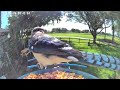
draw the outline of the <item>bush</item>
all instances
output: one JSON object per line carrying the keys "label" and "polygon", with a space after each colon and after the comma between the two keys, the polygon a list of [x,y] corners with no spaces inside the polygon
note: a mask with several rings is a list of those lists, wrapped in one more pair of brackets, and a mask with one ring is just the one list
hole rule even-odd
{"label": "bush", "polygon": [[78,29],[71,29],[71,32],[79,33],[82,32]]}
{"label": "bush", "polygon": [[52,33],[65,33],[69,31],[65,28],[53,28],[51,32]]}
{"label": "bush", "polygon": [[89,33],[89,30],[82,30],[81,33]]}
{"label": "bush", "polygon": [[101,32],[98,34],[105,35],[105,33],[103,32]]}
{"label": "bush", "polygon": [[106,35],[111,36],[113,36],[109,33],[106,33]]}

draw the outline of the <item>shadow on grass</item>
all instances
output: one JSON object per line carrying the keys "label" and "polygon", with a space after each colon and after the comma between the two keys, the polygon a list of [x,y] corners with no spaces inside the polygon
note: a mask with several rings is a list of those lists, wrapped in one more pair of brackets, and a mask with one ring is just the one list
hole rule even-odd
{"label": "shadow on grass", "polygon": [[[89,51],[92,52],[90,51],[100,53],[102,54],[114,56],[120,58],[119,51],[120,53],[120,48],[117,48],[110,46],[102,44],[96,44],[98,45],[94,44],[90,45],[92,46],[87,46],[87,44],[85,45],[86,44],[82,44],[72,41],[74,42],[70,42],[70,44],[73,48],[83,51],[81,50],[89,52]],[[80,70],[91,74],[101,79],[116,79],[120,78],[120,71],[119,73],[115,71],[105,68],[95,66],[89,65],[88,68],[84,69],[75,67],[72,69]]]}
{"label": "shadow on grass", "polygon": [[98,41],[103,42],[109,43],[113,43],[114,45],[120,45],[118,43],[114,41],[115,42],[111,42],[113,41],[109,39],[98,39]]}
{"label": "shadow on grass", "polygon": [[89,73],[99,78],[100,79],[114,79],[116,76],[116,71],[110,70],[106,68],[99,67],[93,66],[88,66],[88,68],[86,69],[79,68],[79,70]]}
{"label": "shadow on grass", "polygon": [[91,48],[89,46],[88,47],[86,43],[82,44],[74,42],[71,42],[70,45],[74,48],[78,50],[83,51]]}
{"label": "shadow on grass", "polygon": [[100,44],[102,45],[95,45],[89,46],[92,48],[90,49],[95,49],[99,51],[100,51],[101,54],[109,55],[120,58],[119,52],[120,54],[120,48],[115,47],[108,45]]}
{"label": "shadow on grass", "polygon": [[[87,68],[73,67],[70,68],[72,69],[79,70],[93,75],[99,78],[100,79],[119,79],[120,77],[120,72],[108,69],[109,68],[105,68],[97,66],[90,65],[86,65],[87,67]],[[80,63],[75,63],[75,64],[79,64],[82,65]],[[71,62],[71,64],[74,64],[74,63]]]}
{"label": "shadow on grass", "polygon": [[92,44],[89,46],[88,47],[87,43],[79,43],[76,41],[72,41],[68,42],[68,40],[63,40],[63,41],[68,43],[74,48],[78,50],[83,51],[97,53],[108,55],[113,56],[119,58],[120,58],[119,52],[120,54],[120,48],[114,47],[109,45],[101,44],[97,43],[99,44]]}

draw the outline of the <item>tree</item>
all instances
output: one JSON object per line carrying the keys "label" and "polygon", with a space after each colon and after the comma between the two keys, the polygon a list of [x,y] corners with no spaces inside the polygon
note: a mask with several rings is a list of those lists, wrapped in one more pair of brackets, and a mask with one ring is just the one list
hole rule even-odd
{"label": "tree", "polygon": [[118,11],[103,11],[105,12],[105,16],[106,16],[108,21],[109,19],[112,25],[112,44],[114,42],[115,32],[115,22],[120,19],[120,12]]}
{"label": "tree", "polygon": [[[111,24],[110,23],[110,20],[106,11],[103,11],[102,13],[102,17],[104,21],[104,25],[103,23],[105,31],[104,34],[104,39],[106,39],[106,34],[107,36],[106,29],[107,27],[108,29],[107,25]],[[108,26],[110,27],[112,25]]]}
{"label": "tree", "polygon": [[[21,11],[19,12],[15,11],[13,12],[12,13],[11,17],[8,18],[9,22],[8,22],[9,24],[8,29],[9,27],[11,38],[11,43],[14,43],[12,44],[14,45],[10,46],[17,55],[15,56],[18,56],[20,51],[23,48],[20,46],[23,46],[24,42],[24,38],[23,35],[25,31],[31,31],[32,29],[33,28],[37,26],[41,26],[44,25],[49,24],[49,23],[51,20],[53,24],[56,19],[58,23],[59,22],[61,17],[62,16],[60,11],[33,11],[27,12],[27,11],[25,12]],[[23,44],[22,43],[23,41]]]}
{"label": "tree", "polygon": [[120,38],[120,20],[117,20],[114,26],[115,26],[115,32],[116,32],[118,37]]}
{"label": "tree", "polygon": [[[93,37],[93,43],[96,44],[96,40],[97,34],[98,34],[106,27],[103,27],[103,25],[105,22],[105,18],[103,16],[104,13],[101,11],[70,11],[72,12],[67,12],[67,15],[70,20],[74,20],[73,19],[76,21],[82,23],[80,22],[84,22],[84,24],[87,24],[91,33]],[[100,32],[96,32],[99,30],[100,28]]]}
{"label": "tree", "polygon": [[54,33],[60,33],[61,31],[61,29],[59,28],[53,28],[51,32]]}
{"label": "tree", "polygon": [[114,38],[115,34],[114,36],[115,31],[114,26],[114,22],[113,18],[111,19],[112,25],[112,43],[114,42]]}
{"label": "tree", "polygon": [[104,24],[105,28],[105,34],[104,32],[105,36],[104,34],[104,39],[106,39],[106,24]]}
{"label": "tree", "polygon": [[69,31],[65,28],[61,28],[60,31],[61,33],[65,33]]}
{"label": "tree", "polygon": [[51,32],[54,33],[65,33],[69,31],[65,28],[53,28]]}
{"label": "tree", "polygon": [[[58,21],[56,22],[60,21],[61,16],[62,16],[60,11],[30,11],[29,14],[26,12],[20,11],[22,12],[15,12],[15,11],[11,13],[15,13],[17,14],[13,14],[12,17],[9,17],[9,25],[10,23],[9,28],[11,31],[12,29],[16,32],[18,36],[16,37],[23,37],[21,36],[24,31],[26,30],[30,30],[35,27],[37,26],[41,26],[39,27],[46,25],[47,23],[48,25],[51,20],[54,24],[55,19],[56,20]],[[21,31],[21,35],[20,33]],[[23,14],[20,14],[21,13]]]}
{"label": "tree", "polygon": [[77,29],[72,28],[71,31],[71,32],[80,33],[80,31],[81,30]]}

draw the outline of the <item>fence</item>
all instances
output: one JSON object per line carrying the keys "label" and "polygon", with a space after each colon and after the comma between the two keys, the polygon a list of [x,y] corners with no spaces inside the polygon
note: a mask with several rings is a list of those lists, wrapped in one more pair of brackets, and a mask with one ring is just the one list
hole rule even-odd
{"label": "fence", "polygon": [[[55,37],[61,40],[68,39],[68,43],[70,43],[73,39],[77,39],[78,41],[78,43],[86,43],[87,42],[87,43],[89,47],[90,43],[94,40],[93,39],[87,38],[75,37],[62,36],[57,36]],[[83,40],[87,40],[86,41],[86,42],[80,42]]]}
{"label": "fence", "polygon": [[[91,46],[89,45],[93,43],[93,39],[87,38],[75,37],[61,36],[54,36],[57,38],[61,40],[67,39],[68,43],[70,43],[72,39],[77,39],[78,41],[78,43],[85,43],[89,46]],[[95,41],[100,44],[98,45],[103,45],[103,44],[107,46],[109,46],[118,47],[118,46],[111,43],[103,42],[102,42],[99,40]],[[82,40],[86,40],[86,42],[81,42]]]}
{"label": "fence", "polygon": [[[91,46],[89,45],[93,43],[93,39],[87,38],[76,37],[64,36],[54,36],[57,38],[64,41],[64,39],[68,39],[66,40],[69,44],[72,40],[76,40],[74,39],[78,40],[79,45],[81,42],[82,44],[85,43],[89,46]],[[107,46],[109,46],[118,47],[118,46],[111,43],[103,42],[102,42],[99,40],[95,41],[100,45],[104,45],[103,44]],[[82,42],[82,40],[85,40],[87,42]],[[30,39],[30,37],[27,38]]]}

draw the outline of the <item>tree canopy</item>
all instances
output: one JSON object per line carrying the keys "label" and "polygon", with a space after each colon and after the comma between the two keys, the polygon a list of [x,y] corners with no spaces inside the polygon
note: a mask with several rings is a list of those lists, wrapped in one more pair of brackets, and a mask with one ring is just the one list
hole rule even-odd
{"label": "tree canopy", "polygon": [[[23,11],[20,11],[19,13],[15,11],[13,12],[11,13],[15,13],[17,14],[12,14],[12,16],[8,18],[9,22],[9,24],[8,28],[21,37],[20,34],[21,36],[25,29],[26,30],[30,30],[35,27],[37,26],[41,26],[40,27],[45,25],[49,23],[51,20],[53,24],[56,19],[58,23],[61,19],[60,19],[62,15],[60,11],[30,11],[29,14],[26,12],[23,14]],[[22,14],[20,14],[21,12]]]}
{"label": "tree canopy", "polygon": [[[9,22],[8,21],[9,25],[8,28],[10,31],[11,41],[12,45],[11,43],[12,46],[10,46],[11,48],[14,52],[14,54],[18,54],[15,56],[21,55],[17,53],[20,52],[21,49],[25,48],[24,46],[26,42],[27,38],[25,40],[24,36],[24,32],[27,31],[31,31],[32,29],[33,28],[37,26],[41,27],[42,26],[48,24],[51,20],[53,24],[55,20],[60,21],[62,16],[61,11],[23,11],[17,12],[19,11],[13,11],[11,16],[8,18]],[[27,13],[28,12],[30,13]]]}
{"label": "tree canopy", "polygon": [[118,23],[119,25],[120,13],[119,11],[104,11],[105,13],[104,12],[106,19],[110,20],[110,21],[112,25],[112,44],[114,41],[115,33],[116,29],[114,29],[119,27],[117,26],[116,28],[116,23]]}
{"label": "tree canopy", "polygon": [[71,12],[68,12],[68,16],[67,14],[68,18],[74,19],[76,21],[82,23],[80,22],[84,22],[84,24],[87,24],[92,35],[94,40],[93,39],[93,43],[96,43],[96,37],[98,33],[97,32],[98,29],[101,29],[102,32],[103,28],[103,25],[105,21],[101,14],[102,14],[102,12],[96,11],[75,11]]}
{"label": "tree canopy", "polygon": [[22,28],[20,29],[27,29],[32,28],[38,26],[46,25],[47,24],[51,21],[53,21],[54,24],[54,20],[60,21],[61,13],[60,11],[30,11],[30,12],[28,15],[27,13],[21,14],[12,15],[12,17],[9,17],[9,21],[10,25],[15,22],[17,24]]}
{"label": "tree canopy", "polygon": [[[90,31],[93,37],[93,43],[96,43],[96,38],[98,33],[99,34],[103,29],[107,28],[106,25],[111,22],[112,24],[113,36],[112,40],[114,40],[114,21],[120,17],[119,14],[120,12],[118,11],[67,11],[66,13],[68,14],[66,14],[70,21],[71,20],[75,20],[77,22],[81,22],[79,23],[83,22],[83,23],[88,25]],[[112,25],[107,26],[109,27]],[[100,32],[97,31],[100,30]]]}
{"label": "tree canopy", "polygon": [[116,32],[118,37],[120,38],[120,20],[117,20],[115,24],[115,32]]}

